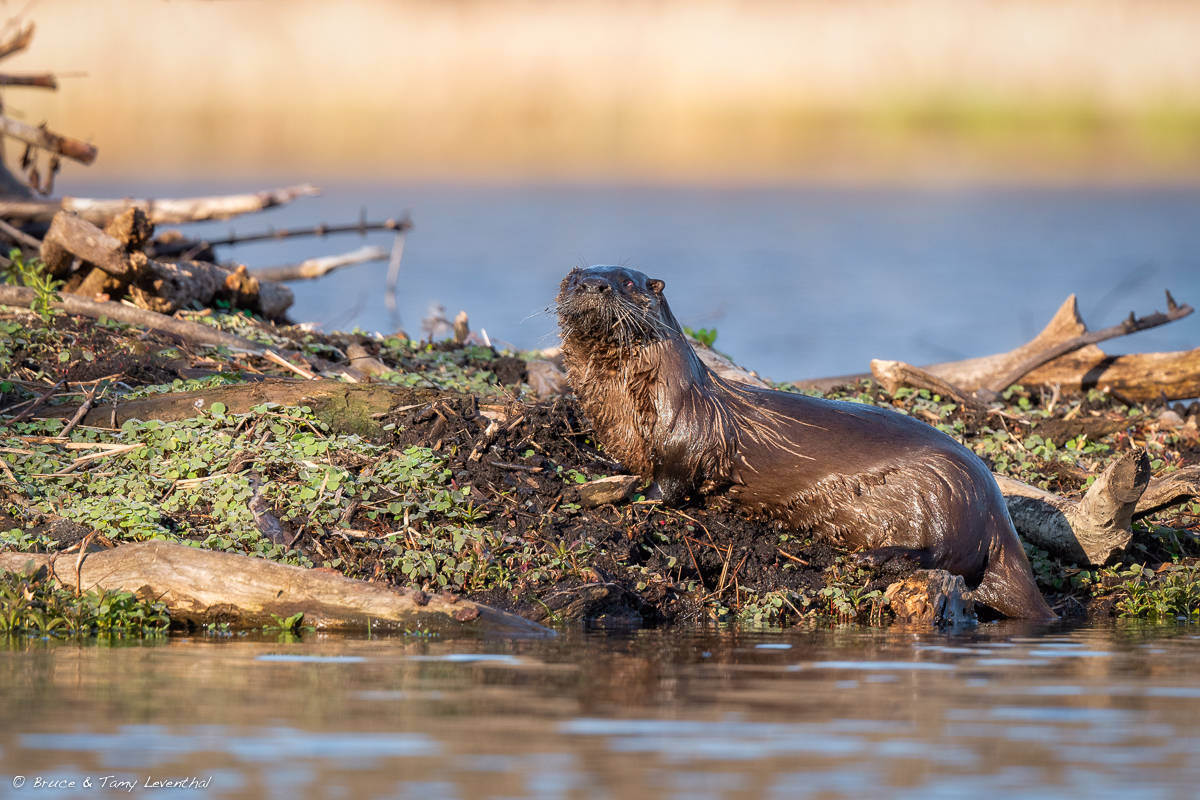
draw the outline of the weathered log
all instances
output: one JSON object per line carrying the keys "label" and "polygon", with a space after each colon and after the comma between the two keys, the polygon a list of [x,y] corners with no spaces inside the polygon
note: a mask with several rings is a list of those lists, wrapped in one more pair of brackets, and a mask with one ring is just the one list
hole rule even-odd
{"label": "weathered log", "polygon": [[55,154],[61,155],[86,165],[91,164],[96,158],[97,148],[85,142],[55,133],[42,126],[33,126],[0,114],[0,133]]}
{"label": "weathered log", "polygon": [[[76,580],[76,556],[58,557],[53,563],[54,577],[63,587],[130,591],[142,598],[164,602],[173,623],[209,624],[227,623],[234,628],[261,628],[302,611],[304,624],[323,630],[409,629],[443,633],[513,633],[529,635],[553,635],[552,631],[521,617],[443,593],[430,595],[418,590],[394,590],[385,585],[354,580],[322,570],[308,570],[248,556],[206,550],[164,541],[149,541],[84,555]],[[1,569],[20,570],[31,560],[39,570],[50,568],[52,556],[43,554],[0,553]]]}
{"label": "weathered log", "polygon": [[0,203],[0,217],[48,222],[60,211],[72,212],[97,225],[105,225],[114,217],[132,207],[140,207],[154,224],[171,224],[226,219],[246,213],[251,213],[289,203],[300,197],[319,194],[320,190],[313,185],[305,184],[298,186],[249,194],[178,199],[95,199],[66,197],[56,201],[21,200]]}
{"label": "weathered log", "polygon": [[[41,256],[51,274],[63,275],[75,256],[94,265],[123,285],[128,283],[130,297],[138,307],[165,314],[196,304],[209,305],[217,296],[226,299],[236,307],[252,309],[268,319],[280,319],[294,301],[294,295],[286,286],[252,277],[244,267],[231,269],[206,262],[187,261],[174,263],[153,261],[140,251],[128,252],[126,244],[143,240],[147,234],[148,218],[132,215],[129,208],[117,220],[129,219],[128,229],[120,240],[80,217],[63,211],[56,215],[42,243]],[[98,283],[86,281],[77,291],[95,293]],[[114,231],[122,233],[125,229],[114,221]]]}
{"label": "weathered log", "polygon": [[963,391],[933,374],[904,362],[875,359],[870,364],[872,373],[877,381],[890,393],[894,394],[897,389],[904,387],[929,390],[947,400],[952,400],[962,406],[978,410],[986,409],[986,405],[977,398]]}
{"label": "weathered log", "polygon": [[[130,324],[140,325],[172,335],[196,344],[223,345],[232,349],[259,353],[265,348],[261,344],[208,326],[176,319],[157,313],[115,302],[103,302],[68,294],[64,294],[61,301],[52,302],[51,306],[71,314],[96,318],[105,317]],[[36,296],[33,289],[13,286],[0,286],[0,305],[29,308]]]}
{"label": "weathered log", "polygon": [[112,277],[125,282],[130,282],[147,273],[149,261],[144,254],[127,252],[121,241],[79,216],[60,212],[54,216],[52,223],[41,243],[40,256],[48,271],[53,275],[60,276],[66,273],[75,257],[95,265]]}
{"label": "weathered log", "polygon": [[388,260],[389,252],[377,246],[366,246],[345,254],[308,259],[297,264],[258,268],[249,271],[256,278],[279,282],[316,279],[343,267],[375,261]]}
{"label": "weathered log", "polygon": [[[462,413],[473,414],[472,397],[456,395],[431,388],[418,388],[372,384],[351,384],[320,378],[309,381],[274,378],[249,385],[225,386],[152,396],[92,410],[83,420],[85,425],[107,427],[114,418],[118,427],[130,419],[153,420],[169,422],[187,419],[207,413],[214,403],[221,402],[230,414],[247,413],[260,404],[275,403],[284,406],[306,406],[336,434],[356,434],[371,440],[383,435],[381,418],[394,408],[428,403],[438,400],[454,403]],[[65,409],[46,416],[68,415],[72,409]]]}
{"label": "weathered log", "polygon": [[1127,453],[1111,465],[1099,476],[1080,501],[1069,500],[1005,476],[995,475],[1015,527],[1024,540],[1054,555],[1081,566],[1102,566],[1124,552],[1132,538],[1131,525],[1138,502],[1150,482],[1150,463],[1145,451],[1139,449]]}
{"label": "weathered log", "polygon": [[[1200,348],[1188,351],[1109,356],[1092,343],[1032,370],[1019,381],[1027,388],[1050,388],[1057,384],[1062,391],[1085,391],[1093,388],[1108,389],[1121,396],[1139,402],[1158,399],[1164,394],[1169,400],[1184,399],[1200,396]],[[1071,295],[1060,307],[1050,322],[1033,340],[1009,352],[959,361],[940,363],[921,368],[966,392],[973,392],[1002,378],[1030,359],[1068,341],[1087,335],[1087,329],[1079,315],[1075,296]],[[825,391],[873,377],[870,372],[793,382],[797,388]]]}
{"label": "weathered log", "polygon": [[942,570],[919,570],[902,581],[889,585],[885,591],[889,606],[898,621],[922,623],[940,627],[976,622],[974,601],[962,577]]}
{"label": "weathered log", "polygon": [[1180,503],[1200,497],[1200,466],[1191,466],[1153,479],[1137,502],[1134,518],[1140,518]]}

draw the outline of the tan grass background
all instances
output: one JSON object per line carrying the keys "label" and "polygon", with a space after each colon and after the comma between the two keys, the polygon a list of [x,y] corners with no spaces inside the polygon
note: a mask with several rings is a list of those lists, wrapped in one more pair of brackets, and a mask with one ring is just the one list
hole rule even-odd
{"label": "tan grass background", "polygon": [[9,88],[3,95],[8,112],[97,144],[101,155],[89,173],[97,178],[139,171],[164,177],[301,175],[353,179],[567,179],[673,181],[902,180],[1200,180],[1200,3],[1189,0],[344,0],[336,3],[311,0],[40,0],[25,15],[39,26],[30,50],[3,63],[11,71],[81,72],[54,94]]}

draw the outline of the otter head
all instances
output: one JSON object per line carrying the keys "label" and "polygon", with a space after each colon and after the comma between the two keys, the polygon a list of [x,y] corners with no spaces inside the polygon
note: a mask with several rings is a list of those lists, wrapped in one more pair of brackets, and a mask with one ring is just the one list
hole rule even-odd
{"label": "otter head", "polygon": [[560,328],[564,341],[571,340],[607,350],[627,351],[635,347],[663,339],[680,337],[682,333],[662,293],[665,285],[662,280],[649,278],[639,271],[617,266],[594,266],[583,269],[574,268],[562,281],[557,299],[557,310]]}

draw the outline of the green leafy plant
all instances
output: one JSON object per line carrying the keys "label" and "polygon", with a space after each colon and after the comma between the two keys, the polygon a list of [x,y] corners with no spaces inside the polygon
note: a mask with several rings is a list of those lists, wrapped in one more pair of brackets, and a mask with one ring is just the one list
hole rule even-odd
{"label": "green leafy plant", "polygon": [[708,347],[713,347],[718,336],[718,332],[716,328],[705,328],[695,329],[685,326],[683,327],[685,333]]}
{"label": "green leafy plant", "polygon": [[4,269],[7,283],[28,287],[36,293],[30,308],[48,322],[53,314],[52,302],[59,300],[57,289],[64,285],[64,281],[56,280],[45,271],[45,266],[38,258],[26,261],[20,249],[14,248],[9,253],[10,262]]}

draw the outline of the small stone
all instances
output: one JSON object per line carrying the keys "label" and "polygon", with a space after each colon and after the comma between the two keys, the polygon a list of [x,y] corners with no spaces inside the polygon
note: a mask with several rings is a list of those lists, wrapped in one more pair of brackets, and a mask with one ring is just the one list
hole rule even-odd
{"label": "small stone", "polygon": [[1161,430],[1173,430],[1182,427],[1185,423],[1184,419],[1175,411],[1171,409],[1165,409],[1159,414],[1158,421],[1158,428]]}
{"label": "small stone", "polygon": [[620,475],[600,479],[577,486],[578,502],[585,507],[595,507],[606,504],[613,504],[622,502],[626,500],[640,480],[637,476]]}
{"label": "small stone", "polygon": [[460,608],[453,613],[453,617],[460,622],[469,622],[479,618],[480,612],[477,606],[472,605]]}

